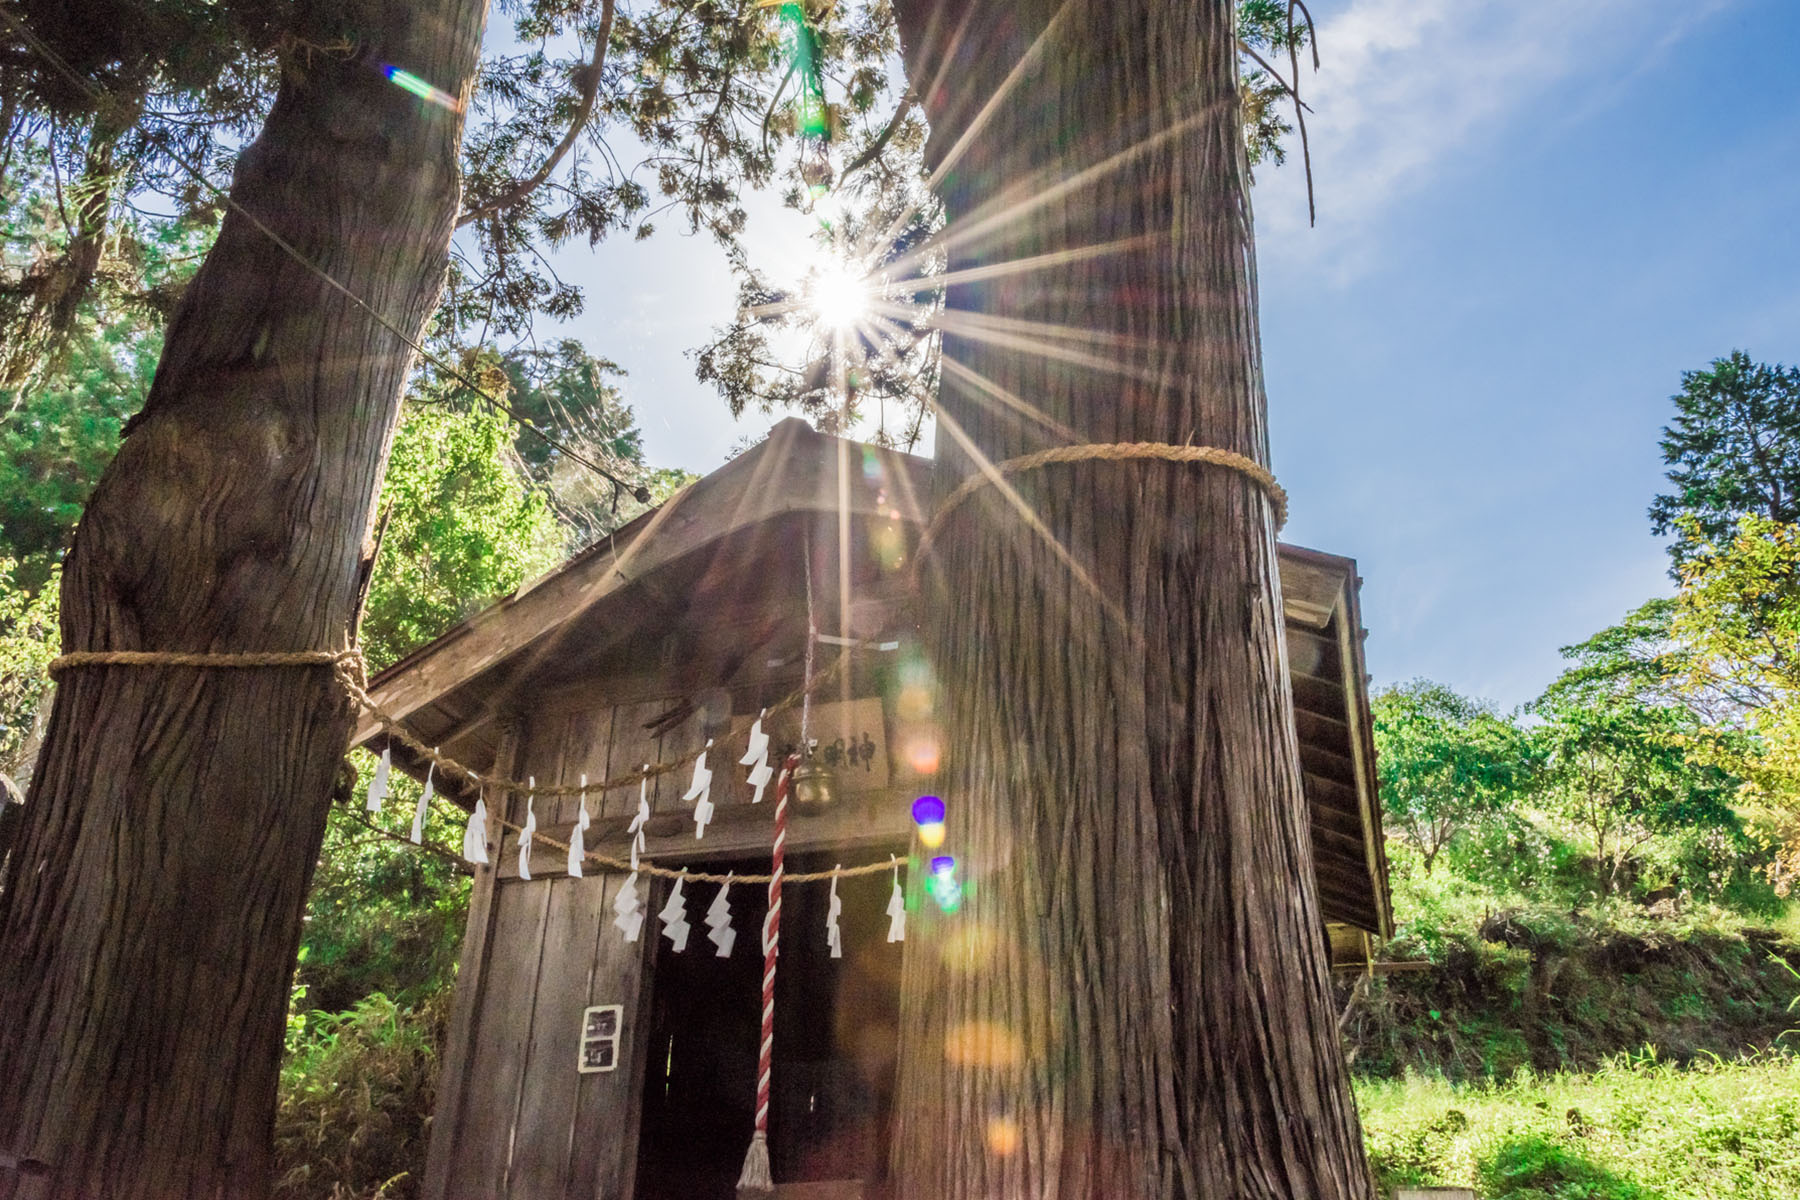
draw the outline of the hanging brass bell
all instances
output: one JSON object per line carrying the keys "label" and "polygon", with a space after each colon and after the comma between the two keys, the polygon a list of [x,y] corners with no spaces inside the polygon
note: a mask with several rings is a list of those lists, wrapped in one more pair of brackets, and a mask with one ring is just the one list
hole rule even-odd
{"label": "hanging brass bell", "polygon": [[794,802],[799,812],[810,815],[818,814],[832,807],[836,803],[835,774],[831,767],[809,757],[794,769],[791,785]]}

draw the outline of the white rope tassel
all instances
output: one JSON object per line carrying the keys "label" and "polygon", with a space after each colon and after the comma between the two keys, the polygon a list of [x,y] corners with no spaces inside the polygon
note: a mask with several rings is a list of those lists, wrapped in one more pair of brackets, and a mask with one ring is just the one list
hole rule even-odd
{"label": "white rope tassel", "polygon": [[730,957],[737,933],[731,926],[731,913],[728,895],[732,873],[728,872],[727,880],[720,885],[714,900],[708,910],[705,921],[709,929],[708,938],[717,946],[716,957],[725,958]]}
{"label": "white rope tassel", "polygon": [[[837,891],[837,878],[835,874],[831,879],[828,911],[826,923],[826,941],[832,958],[837,959],[842,957],[842,941],[839,921],[842,910],[842,902]],[[841,870],[842,863],[838,863],[835,869]]]}
{"label": "white rope tassel", "polygon": [[411,828],[409,840],[416,845],[422,844],[425,821],[434,792],[434,779],[435,761],[429,764],[426,779],[415,812]]}
{"label": "white rope tassel", "polygon": [[763,799],[765,789],[774,776],[774,770],[769,762],[770,739],[761,726],[767,711],[765,707],[750,730],[748,750],[738,764],[752,767],[746,779],[754,788],[752,803],[760,803]]}
{"label": "white rope tassel", "polygon": [[[530,871],[530,859],[537,826],[533,795],[528,794],[528,811],[525,824],[519,836],[518,847],[518,874],[521,880],[530,881],[532,877]],[[528,787],[535,789],[535,777],[528,777]]]}
{"label": "white rope tassel", "polygon": [[765,1133],[761,1130],[756,1130],[753,1135],[736,1189],[737,1200],[763,1200],[774,1195],[774,1189]]}
{"label": "white rope tassel", "polygon": [[465,829],[463,843],[463,858],[472,865],[484,865],[490,862],[487,847],[487,827],[488,817],[483,796],[478,796],[477,803],[469,818]]}
{"label": "white rope tassel", "polygon": [[674,882],[668,900],[658,917],[664,924],[663,935],[669,939],[673,952],[681,954],[685,949],[691,928],[685,917],[685,898],[683,892],[684,875]]}
{"label": "white rope tassel", "polygon": [[591,822],[591,818],[586,806],[585,789],[587,785],[587,776],[583,773],[580,777],[580,784],[583,790],[579,796],[578,815],[571,835],[567,860],[567,872],[570,877],[583,878],[583,861],[585,857],[584,842],[584,835]]}
{"label": "white rope tassel", "polygon": [[384,748],[372,775],[367,794],[366,811],[371,814],[379,812],[387,794],[391,767],[392,752],[391,745]]}
{"label": "white rope tassel", "polygon": [[694,775],[689,789],[682,797],[684,801],[696,801],[694,812],[696,827],[696,840],[703,838],[706,827],[713,818],[715,807],[709,799],[713,773],[707,766],[707,755],[714,743],[710,738],[695,763]]}
{"label": "white rope tassel", "polygon": [[886,937],[889,943],[903,942],[905,938],[906,915],[904,895],[900,884],[898,871],[899,865],[898,858],[893,857],[893,887],[886,911],[891,923]]}

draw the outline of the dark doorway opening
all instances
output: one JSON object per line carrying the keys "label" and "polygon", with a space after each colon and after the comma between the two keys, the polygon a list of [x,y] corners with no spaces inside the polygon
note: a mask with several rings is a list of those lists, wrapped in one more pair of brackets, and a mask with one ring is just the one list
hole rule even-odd
{"label": "dark doorway opening", "polygon": [[[900,944],[886,942],[890,874],[838,880],[843,957],[831,959],[826,941],[829,883],[784,886],[769,1137],[772,1173],[777,1184],[860,1180],[871,1193],[885,1172],[897,1041]],[[717,890],[713,884],[686,887],[687,919],[694,926],[686,951],[677,955],[660,935],[655,963],[636,1190],[637,1200],[732,1200],[753,1128],[761,1007],[761,931],[767,904],[763,888],[732,888],[732,919],[739,936],[730,958],[718,958],[703,920]],[[827,853],[789,854],[789,873],[829,869],[837,860]],[[708,869],[766,873],[766,858]],[[659,913],[668,893],[661,887],[650,910]],[[660,934],[661,924],[652,918],[645,931]]]}

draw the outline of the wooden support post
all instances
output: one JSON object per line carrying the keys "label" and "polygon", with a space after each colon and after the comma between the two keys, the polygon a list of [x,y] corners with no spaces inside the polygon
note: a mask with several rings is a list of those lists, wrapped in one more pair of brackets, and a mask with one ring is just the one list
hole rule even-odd
{"label": "wooden support post", "polygon": [[[473,1022],[479,1011],[484,972],[489,953],[502,833],[501,816],[511,801],[510,794],[490,797],[487,839],[490,862],[477,867],[459,967],[426,1163],[423,1197],[427,1200],[443,1200],[468,1086],[468,1070],[474,1056]],[[502,725],[495,770],[503,777],[512,778],[519,766],[522,726],[517,717],[508,717]]]}

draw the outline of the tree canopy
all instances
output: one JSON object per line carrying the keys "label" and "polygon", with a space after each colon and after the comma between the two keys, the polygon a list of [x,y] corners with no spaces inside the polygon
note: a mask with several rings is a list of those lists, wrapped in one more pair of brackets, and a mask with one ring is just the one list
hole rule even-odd
{"label": "tree canopy", "polygon": [[1682,390],[1672,397],[1677,416],[1663,430],[1662,451],[1672,491],[1657,495],[1648,510],[1653,531],[1660,536],[1676,535],[1669,549],[1677,571],[1694,558],[1702,544],[1722,545],[1735,535],[1740,518],[1752,515],[1783,525],[1800,521],[1800,368],[1754,362],[1745,351],[1735,350],[1703,369],[1683,373]]}
{"label": "tree canopy", "polygon": [[1510,807],[1530,790],[1537,763],[1528,735],[1488,704],[1462,696],[1444,686],[1423,679],[1382,690],[1372,699],[1371,706],[1378,747],[1377,766],[1384,813],[1390,823],[1420,850],[1424,870],[1429,873],[1440,853],[1473,825]]}

